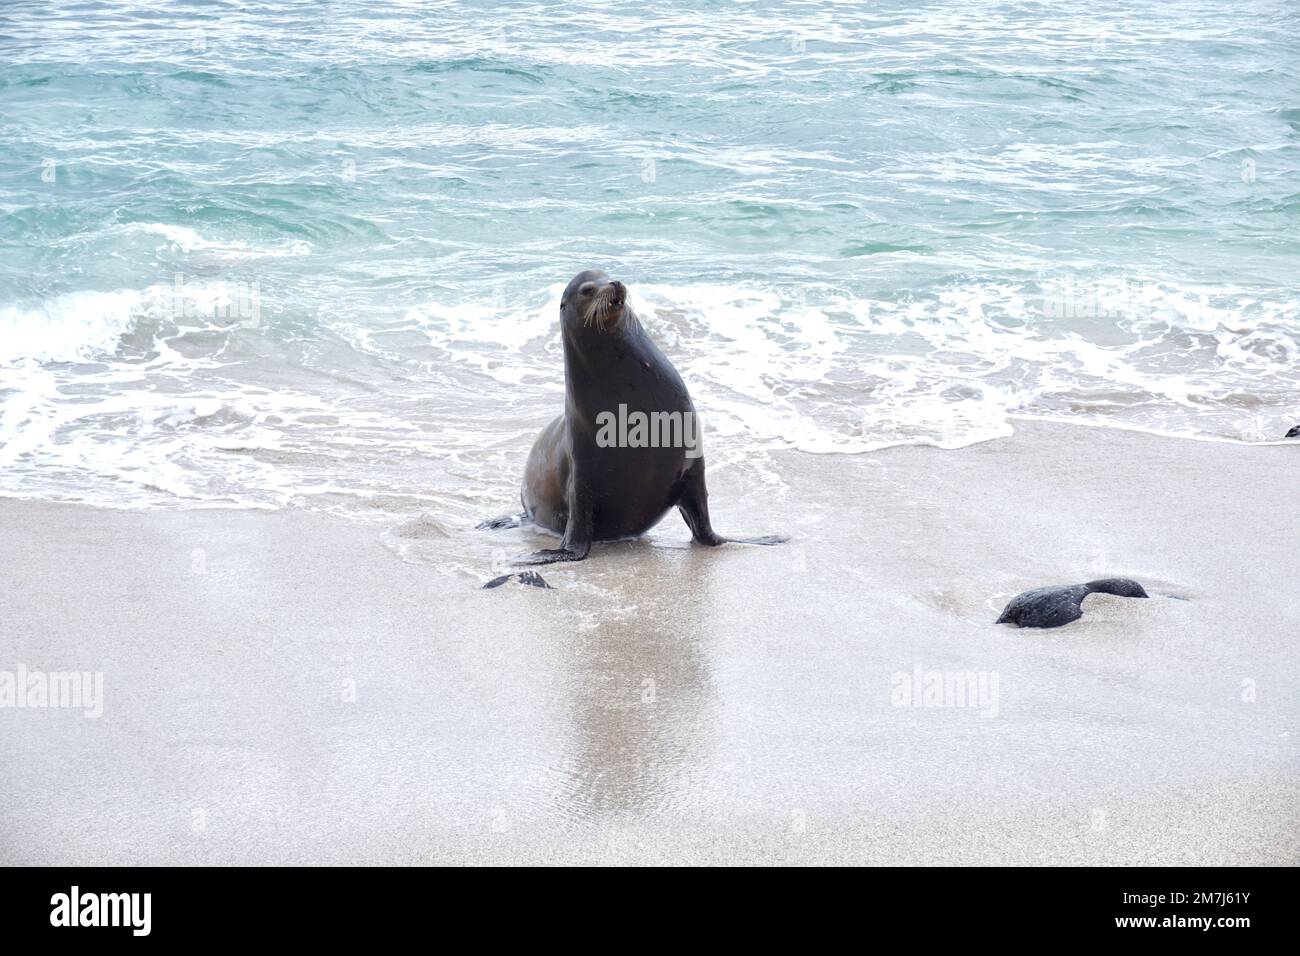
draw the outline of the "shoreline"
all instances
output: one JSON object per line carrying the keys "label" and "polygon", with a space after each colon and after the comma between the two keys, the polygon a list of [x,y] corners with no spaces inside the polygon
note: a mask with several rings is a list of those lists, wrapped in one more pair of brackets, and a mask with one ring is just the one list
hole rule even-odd
{"label": "shoreline", "polygon": [[[974,439],[965,444],[950,446],[921,438],[853,451],[812,450],[790,446],[727,451],[728,458],[752,455],[806,457],[810,459],[868,457],[902,448],[918,448],[944,452],[959,452],[982,445],[1014,439],[1021,428],[1035,429],[1048,426],[1131,433],[1157,439],[1251,448],[1286,447],[1300,444],[1300,439],[1281,437],[1275,439],[1251,440],[1215,435],[1166,431],[1117,421],[1102,421],[1051,415],[1008,414],[1007,419],[1013,430],[1009,433]],[[0,502],[7,501],[72,505],[98,509],[133,513],[203,511],[255,511],[269,513],[305,511],[338,517],[383,519],[405,513],[417,514],[416,507],[386,511],[379,507],[370,512],[363,507],[340,511],[314,505],[309,495],[296,501],[278,503],[268,502],[186,498],[170,495],[149,503],[119,504],[102,501],[0,492]],[[359,502],[382,502],[391,497],[409,504],[418,500],[408,493],[392,496],[380,491],[367,494],[354,491],[345,494]],[[520,471],[528,450],[525,445],[518,453]],[[431,499],[420,504],[436,508],[441,502]]]}
{"label": "shoreline", "polygon": [[[540,569],[553,591],[516,586],[478,590],[503,562],[546,539],[525,529],[480,534],[437,516],[392,515],[388,528],[296,508],[124,509],[0,498],[4,672],[24,667],[103,674],[103,716],[89,719],[70,709],[0,709],[0,756],[14,771],[9,804],[0,824],[0,863],[743,862],[1149,864],[1294,864],[1300,857],[1300,757],[1292,731],[1300,714],[1293,565],[1300,524],[1291,492],[1300,455],[1267,443],[1189,442],[1103,426],[1082,428],[1018,420],[1015,434],[953,450],[903,445],[855,456],[768,452],[773,479],[745,488],[732,468],[710,468],[711,509],[722,533],[789,533],[782,548],[693,548],[680,518],[671,514],[644,540],[598,545],[586,563]],[[1021,589],[1123,575],[1146,584],[1151,600],[1090,596],[1082,620],[1052,631],[1022,631],[992,624],[1005,601]],[[901,707],[893,691],[915,671],[983,675],[998,700]]]}

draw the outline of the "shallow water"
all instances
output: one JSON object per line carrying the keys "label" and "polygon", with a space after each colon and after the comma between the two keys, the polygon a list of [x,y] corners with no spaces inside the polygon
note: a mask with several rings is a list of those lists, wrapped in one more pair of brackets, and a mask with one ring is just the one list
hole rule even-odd
{"label": "shallow water", "polygon": [[357,513],[425,508],[464,518],[508,510],[531,436],[561,408],[558,294],[573,272],[599,265],[631,285],[633,305],[687,380],[706,427],[710,460],[769,481],[760,449],[857,452],[915,441],[953,447],[1008,433],[1015,416],[1065,417],[1213,439],[1275,440],[1300,419],[1300,298],[1295,281],[1300,250],[1300,30],[1294,5],[1278,2],[859,4],[809,3],[518,4],[314,3],[6,3],[0,31],[0,493],[124,504],[299,504]]}

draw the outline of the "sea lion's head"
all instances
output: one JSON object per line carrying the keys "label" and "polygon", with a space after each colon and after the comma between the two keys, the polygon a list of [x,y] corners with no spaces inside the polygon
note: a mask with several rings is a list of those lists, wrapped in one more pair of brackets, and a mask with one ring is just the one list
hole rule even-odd
{"label": "sea lion's head", "polygon": [[627,302],[627,288],[622,283],[612,279],[602,270],[588,270],[580,273],[573,278],[564,291],[561,302],[562,323],[566,331],[574,333],[583,332],[605,332],[635,318]]}

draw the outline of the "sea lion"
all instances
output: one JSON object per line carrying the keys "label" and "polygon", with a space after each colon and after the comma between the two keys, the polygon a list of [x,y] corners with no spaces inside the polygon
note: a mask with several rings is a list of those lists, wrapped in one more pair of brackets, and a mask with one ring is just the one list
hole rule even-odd
{"label": "sea lion", "polygon": [[1126,597],[1147,598],[1148,594],[1139,583],[1130,579],[1111,578],[1097,580],[1078,585],[1039,588],[1022,593],[1011,600],[996,623],[1010,623],[1020,627],[1047,628],[1058,627],[1076,620],[1082,616],[1082,601],[1091,593],[1106,593]]}
{"label": "sea lion", "polygon": [[[560,309],[565,366],[565,411],[542,430],[528,456],[520,495],[526,518],[563,538],[559,548],[537,551],[515,562],[534,565],[586,559],[593,542],[639,536],[653,527],[672,507],[677,507],[698,543],[715,547],[728,542],[762,545],[780,544],[786,537],[725,538],[714,532],[709,517],[704,462],[694,406],[679,373],[651,340],[627,302],[627,288],[600,270],[587,270],[574,277],[563,293]],[[509,526],[500,521],[484,523],[486,527]]]}
{"label": "sea lion", "polygon": [[1289,439],[1294,438],[1300,438],[1300,425],[1291,427],[1283,438]]}

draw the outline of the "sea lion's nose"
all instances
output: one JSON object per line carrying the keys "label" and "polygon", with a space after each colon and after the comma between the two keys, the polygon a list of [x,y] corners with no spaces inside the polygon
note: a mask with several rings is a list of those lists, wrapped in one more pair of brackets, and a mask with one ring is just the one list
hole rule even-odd
{"label": "sea lion's nose", "polygon": [[626,287],[620,282],[616,280],[610,283],[610,299],[613,304],[622,304],[626,297]]}

